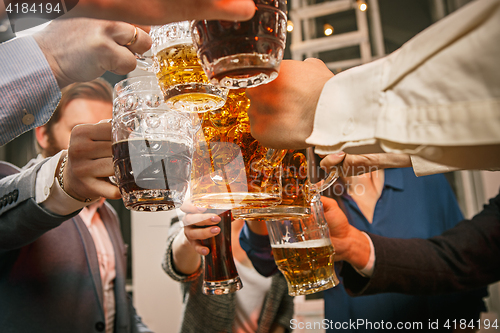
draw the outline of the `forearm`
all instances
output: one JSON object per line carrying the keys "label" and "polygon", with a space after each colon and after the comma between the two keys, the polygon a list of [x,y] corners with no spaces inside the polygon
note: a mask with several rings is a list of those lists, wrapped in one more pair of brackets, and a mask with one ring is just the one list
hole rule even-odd
{"label": "forearm", "polygon": [[45,164],[46,160],[22,171],[11,169],[13,174],[3,178],[0,181],[0,248],[4,250],[15,249],[30,243],[35,240],[45,232],[60,225],[60,224],[78,213],[77,211],[67,215],[59,215],[45,209],[35,201],[35,191],[37,174],[41,166]]}
{"label": "forearm", "polygon": [[181,230],[174,239],[172,245],[172,257],[175,270],[179,273],[186,275],[190,275],[196,272],[199,268],[201,264],[201,259],[199,254],[195,250],[189,243],[185,235]]}
{"label": "forearm", "polygon": [[462,221],[455,227],[438,236],[428,239],[395,239],[374,235],[370,235],[376,250],[375,269],[370,279],[359,283],[359,277],[349,273],[349,278],[345,277],[344,282],[346,289],[355,295],[380,293],[381,292],[394,292],[417,295],[428,294],[439,294],[472,289],[483,287],[500,279],[500,241],[500,194],[480,213],[469,220]]}
{"label": "forearm", "polygon": [[43,209],[32,199],[27,199],[12,209],[0,215],[0,253],[4,251],[14,250],[31,243],[37,239],[46,232],[58,226],[77,214],[78,212],[65,216],[54,215]]}
{"label": "forearm", "polygon": [[335,250],[335,261],[347,261],[355,268],[359,270],[363,269],[367,264],[369,260],[371,251],[369,241],[364,233],[351,226],[347,237],[338,238],[330,237]]}
{"label": "forearm", "polygon": [[[316,110],[313,132],[306,142],[317,146],[317,153],[327,154],[342,150],[349,152],[348,148],[359,147],[357,153],[370,153],[384,151],[414,154],[420,154],[428,146],[480,146],[500,143],[500,121],[497,110],[500,102],[497,59],[500,51],[500,44],[496,43],[500,35],[500,15],[499,2],[495,0],[474,1],[460,10],[445,18],[412,39],[399,50],[385,58],[343,72],[330,79],[324,87]],[[441,159],[429,155],[425,158],[447,165],[453,165],[446,162],[448,153],[444,152]],[[472,156],[476,156],[477,150],[471,149]]]}
{"label": "forearm", "polygon": [[[0,67],[2,71],[0,78],[0,87],[2,94],[0,101],[0,145],[5,144],[17,136],[31,129],[44,124],[49,120],[60,99],[61,95],[57,82],[42,52],[32,37],[18,38],[0,44],[0,58],[6,59]],[[20,56],[28,53],[31,57]]]}

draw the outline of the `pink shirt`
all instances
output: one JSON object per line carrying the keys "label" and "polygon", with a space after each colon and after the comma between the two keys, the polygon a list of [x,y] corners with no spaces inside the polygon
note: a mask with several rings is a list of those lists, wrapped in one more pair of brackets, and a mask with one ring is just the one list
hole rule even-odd
{"label": "pink shirt", "polygon": [[114,285],[114,280],[116,276],[115,261],[115,255],[113,246],[106,228],[102,220],[96,210],[103,205],[105,199],[102,199],[88,206],[83,208],[79,215],[86,225],[93,239],[98,257],[99,267],[103,290],[103,305],[106,321],[106,333],[112,333],[114,329],[115,308]]}

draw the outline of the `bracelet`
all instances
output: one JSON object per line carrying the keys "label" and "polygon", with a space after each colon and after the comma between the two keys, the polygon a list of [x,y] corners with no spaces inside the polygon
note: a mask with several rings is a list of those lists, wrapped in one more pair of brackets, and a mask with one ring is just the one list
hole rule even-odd
{"label": "bracelet", "polygon": [[[63,191],[69,196],[74,199],[80,201],[82,201],[76,198],[75,198],[69,194],[68,194],[64,188],[64,184],[63,175],[64,169],[66,165],[68,159],[68,155],[65,155],[62,161],[59,169],[59,173],[57,178],[60,186]],[[89,202],[93,201],[89,198],[87,198],[83,201],[85,202]]]}

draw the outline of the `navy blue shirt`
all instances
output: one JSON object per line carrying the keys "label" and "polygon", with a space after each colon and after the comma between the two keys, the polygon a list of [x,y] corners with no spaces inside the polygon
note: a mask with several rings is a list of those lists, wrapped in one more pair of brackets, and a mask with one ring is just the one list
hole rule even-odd
{"label": "navy blue shirt", "polygon": [[[417,178],[411,168],[403,169],[386,169],[384,185],[381,195],[375,207],[372,224],[368,222],[354,201],[345,191],[341,191],[340,184],[332,189],[337,193],[343,193],[340,197],[340,204],[351,224],[360,230],[387,237],[404,238],[427,238],[437,235],[454,226],[463,218],[454,195],[444,175],[434,175]],[[394,330],[398,323],[422,322],[424,330],[428,327],[430,321],[440,320],[440,328],[446,319],[478,319],[480,311],[486,311],[482,298],[487,294],[485,289],[469,292],[435,296],[414,296],[392,293],[364,296],[352,297],[347,294],[343,286],[341,277],[341,284],[334,288],[324,291],[325,309],[325,319],[329,321],[326,327],[333,328],[337,325],[360,319],[375,324],[371,330],[369,325],[357,328],[356,332],[379,332],[375,323],[391,322]],[[240,236],[241,245],[247,252],[257,270],[266,276],[276,272],[267,236],[254,235],[246,226]],[[341,329],[342,332],[350,330]]]}

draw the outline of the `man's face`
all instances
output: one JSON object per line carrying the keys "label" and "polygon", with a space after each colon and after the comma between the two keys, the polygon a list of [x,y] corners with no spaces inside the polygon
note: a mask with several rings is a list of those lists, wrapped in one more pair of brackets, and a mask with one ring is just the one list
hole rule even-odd
{"label": "man's face", "polygon": [[44,146],[45,157],[54,155],[60,151],[69,147],[70,137],[72,129],[77,125],[84,124],[94,124],[99,122],[99,121],[112,118],[112,103],[97,100],[81,99],[75,99],[70,101],[62,111],[59,121],[52,126],[50,133],[46,133],[47,143],[45,148]]}

